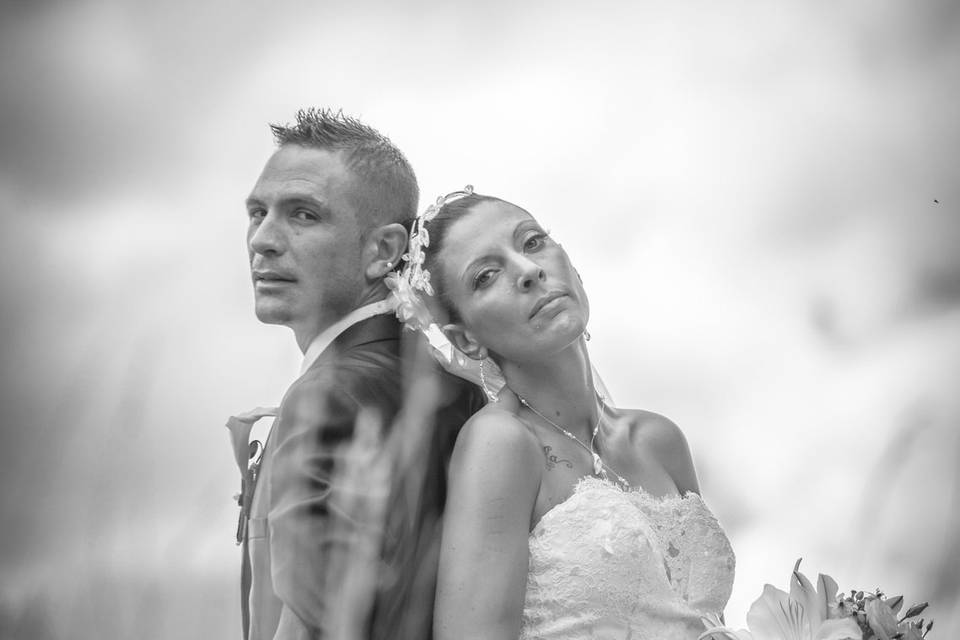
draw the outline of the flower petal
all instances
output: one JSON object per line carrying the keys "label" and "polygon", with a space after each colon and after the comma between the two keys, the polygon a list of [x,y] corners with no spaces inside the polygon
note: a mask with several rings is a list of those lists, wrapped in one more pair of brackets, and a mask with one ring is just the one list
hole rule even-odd
{"label": "flower petal", "polygon": [[884,602],[890,609],[893,614],[896,615],[902,607],[904,601],[902,595],[899,595],[884,599]]}
{"label": "flower petal", "polygon": [[721,620],[720,616],[716,613],[711,612],[700,616],[701,621],[706,629],[696,640],[753,640],[752,636],[749,631],[743,630],[738,631],[724,625]]}
{"label": "flower petal", "polygon": [[808,640],[811,635],[801,635],[803,628],[802,622],[803,614],[802,609],[797,602],[792,600],[787,593],[768,584],[764,588],[762,595],[752,605],[746,616],[749,629],[752,634],[760,640]]}
{"label": "flower petal", "polygon": [[824,604],[825,617],[830,617],[831,607],[836,604],[836,600],[838,589],[838,585],[829,575],[819,574],[818,578],[817,589],[818,600]]}
{"label": "flower petal", "polygon": [[827,620],[821,624],[813,640],[861,640],[862,635],[860,628],[852,618],[843,618],[841,619]]}
{"label": "flower petal", "polygon": [[864,607],[868,624],[879,640],[891,640],[892,636],[898,632],[896,618],[887,605],[877,598],[873,598],[868,601]]}
{"label": "flower petal", "polygon": [[699,636],[696,640],[755,640],[749,631],[743,630],[737,630],[727,627],[714,627],[708,629]]}
{"label": "flower petal", "polygon": [[826,606],[820,602],[818,595],[811,582],[798,570],[800,561],[798,560],[793,571],[790,582],[790,597],[801,605],[805,613],[804,620],[807,627],[806,632],[808,636],[814,631],[827,616]]}

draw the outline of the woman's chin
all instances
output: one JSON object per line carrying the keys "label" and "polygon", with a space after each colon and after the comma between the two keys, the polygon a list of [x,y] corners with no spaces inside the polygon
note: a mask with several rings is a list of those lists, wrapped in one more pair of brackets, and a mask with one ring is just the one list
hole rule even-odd
{"label": "woman's chin", "polygon": [[565,340],[569,343],[578,339],[583,335],[586,329],[586,318],[580,314],[568,313],[562,313],[555,318],[551,331],[557,335],[558,339]]}
{"label": "woman's chin", "polygon": [[553,322],[541,329],[536,336],[535,340],[539,348],[545,353],[553,353],[561,351],[580,341],[584,335],[586,324],[583,318],[564,314],[555,318]]}

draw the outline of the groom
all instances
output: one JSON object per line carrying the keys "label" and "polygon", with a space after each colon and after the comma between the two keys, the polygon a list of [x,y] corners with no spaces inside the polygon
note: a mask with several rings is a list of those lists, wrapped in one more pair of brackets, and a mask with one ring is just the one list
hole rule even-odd
{"label": "groom", "polygon": [[[411,349],[401,346],[401,334],[382,278],[399,266],[408,239],[404,224],[415,216],[419,192],[413,169],[400,151],[376,130],[341,113],[314,109],[298,112],[295,125],[271,126],[278,145],[246,200],[249,222],[247,240],[258,320],[290,327],[305,358],[300,376],[286,392],[264,447],[247,442],[251,422],[271,412],[249,413],[232,437],[244,477],[238,542],[244,546],[241,586],[244,638],[251,640],[339,637],[384,638],[430,638],[436,561],[436,538],[445,492],[445,468],[457,430],[481,402],[475,388],[428,368],[411,373]],[[372,434],[406,456],[364,457],[362,442]],[[422,436],[415,444],[390,438],[411,427]],[[367,559],[355,557],[361,539],[375,546]],[[432,401],[403,395],[411,389],[427,389]],[[365,567],[372,576],[370,583],[356,582]],[[438,384],[422,386],[428,377]]]}

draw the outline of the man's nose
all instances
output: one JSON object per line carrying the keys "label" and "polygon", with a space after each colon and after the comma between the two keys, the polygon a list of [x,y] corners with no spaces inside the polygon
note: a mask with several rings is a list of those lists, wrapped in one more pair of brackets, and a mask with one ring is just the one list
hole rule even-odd
{"label": "man's nose", "polygon": [[283,252],[285,245],[285,241],[277,214],[271,211],[266,214],[257,225],[252,228],[248,242],[249,249],[254,253],[261,254],[277,254]]}
{"label": "man's nose", "polygon": [[519,289],[524,291],[533,288],[537,283],[545,281],[546,274],[539,264],[525,257],[519,258],[520,273],[518,279],[517,285]]}

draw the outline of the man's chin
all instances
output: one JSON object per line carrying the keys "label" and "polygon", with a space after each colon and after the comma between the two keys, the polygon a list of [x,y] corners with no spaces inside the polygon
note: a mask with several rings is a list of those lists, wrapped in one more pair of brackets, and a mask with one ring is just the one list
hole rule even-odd
{"label": "man's chin", "polygon": [[278,304],[274,301],[268,300],[257,300],[255,307],[255,315],[260,322],[267,324],[288,325],[290,321],[291,315],[290,310],[287,305],[282,304]]}

